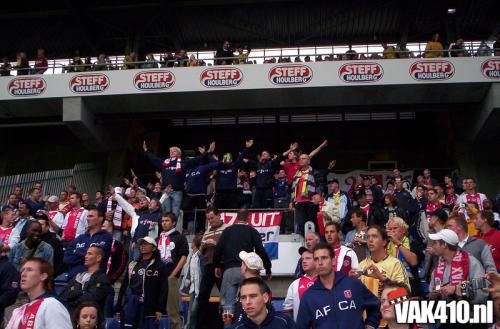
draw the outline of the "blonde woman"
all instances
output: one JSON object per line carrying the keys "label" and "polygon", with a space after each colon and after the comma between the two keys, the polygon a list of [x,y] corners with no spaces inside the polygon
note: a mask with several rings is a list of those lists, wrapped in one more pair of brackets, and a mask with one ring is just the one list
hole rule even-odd
{"label": "blonde woman", "polygon": [[401,261],[406,270],[412,291],[415,295],[420,296],[422,292],[418,275],[418,258],[416,253],[411,250],[410,241],[408,237],[408,233],[409,225],[400,217],[393,217],[388,220],[386,227],[387,233],[389,238],[389,242],[387,246],[387,253]]}

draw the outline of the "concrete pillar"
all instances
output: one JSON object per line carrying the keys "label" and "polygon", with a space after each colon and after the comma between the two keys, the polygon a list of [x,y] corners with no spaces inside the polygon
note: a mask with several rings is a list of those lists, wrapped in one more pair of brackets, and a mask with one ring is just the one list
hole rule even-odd
{"label": "concrete pillar", "polygon": [[104,141],[102,128],[95,121],[94,115],[81,97],[70,97],[68,98],[63,98],[63,122],[65,122],[70,130],[79,138],[84,146],[91,152],[103,152],[107,148]]}

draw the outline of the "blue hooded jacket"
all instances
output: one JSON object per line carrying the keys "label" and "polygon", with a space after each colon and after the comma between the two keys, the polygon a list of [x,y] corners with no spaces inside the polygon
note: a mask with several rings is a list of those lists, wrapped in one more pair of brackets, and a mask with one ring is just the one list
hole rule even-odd
{"label": "blue hooded jacket", "polygon": [[247,314],[242,314],[241,320],[232,325],[230,329],[295,329],[296,326],[292,319],[287,315],[280,312],[275,311],[272,305],[267,305],[268,313],[266,317],[263,322],[259,325],[256,324],[245,315]]}
{"label": "blue hooded jacket", "polygon": [[[324,287],[319,278],[303,295],[300,302],[297,320],[297,327],[300,329],[341,329],[345,328],[354,329],[364,329],[367,325],[377,329],[381,318],[379,299],[369,291],[366,287],[359,279],[345,276],[340,272],[335,272],[335,279],[333,288],[331,290]],[[366,311],[366,318],[363,322],[363,311]]]}

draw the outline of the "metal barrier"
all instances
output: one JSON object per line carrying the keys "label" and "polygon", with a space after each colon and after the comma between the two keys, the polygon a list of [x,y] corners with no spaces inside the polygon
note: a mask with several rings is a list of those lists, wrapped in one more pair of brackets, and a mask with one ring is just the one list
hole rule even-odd
{"label": "metal barrier", "polygon": [[103,170],[101,165],[96,163],[84,163],[77,164],[71,169],[64,169],[39,172],[22,174],[0,177],[0,200],[3,204],[7,199],[9,194],[13,192],[15,186],[21,186],[25,194],[30,189],[31,189],[36,181],[42,182],[42,195],[50,194],[54,194],[58,195],[61,190],[66,190],[67,186],[71,184],[75,185],[79,191],[89,193],[91,197],[98,190],[102,189],[103,177]]}

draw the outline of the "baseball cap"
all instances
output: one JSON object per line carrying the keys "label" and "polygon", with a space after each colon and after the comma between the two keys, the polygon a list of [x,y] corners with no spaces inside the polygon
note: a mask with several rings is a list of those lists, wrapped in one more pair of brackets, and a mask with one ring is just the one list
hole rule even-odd
{"label": "baseball cap", "polygon": [[154,247],[157,247],[157,245],[156,241],[152,238],[148,236],[147,237],[141,238],[138,240],[139,245],[140,244],[143,242],[147,242],[146,243],[156,246]]}
{"label": "baseball cap", "polygon": [[440,207],[433,212],[432,211],[431,216],[435,216],[439,218],[442,222],[446,221],[448,219],[448,215],[446,211]]}
{"label": "baseball cap", "polygon": [[125,190],[125,195],[128,196],[131,194],[132,190],[132,188],[130,187]]}
{"label": "baseball cap", "polygon": [[239,254],[239,258],[243,261],[248,268],[252,270],[263,270],[264,268],[262,259],[254,252],[249,252],[241,251]]}
{"label": "baseball cap", "polygon": [[432,240],[436,241],[438,240],[442,240],[451,245],[456,246],[458,245],[459,241],[457,234],[453,231],[449,229],[443,229],[437,233],[433,234],[429,234],[429,238]]}
{"label": "baseball cap", "polygon": [[310,250],[303,246],[299,248],[298,251],[299,255],[301,255],[304,253],[302,252],[308,251]]}
{"label": "baseball cap", "polygon": [[137,198],[142,199],[146,199],[149,203],[151,201],[150,198],[144,195],[142,195]]}
{"label": "baseball cap", "polygon": [[59,198],[57,196],[53,195],[51,195],[47,200],[47,202],[52,203],[57,203],[59,202]]}

